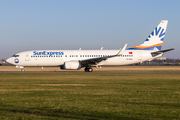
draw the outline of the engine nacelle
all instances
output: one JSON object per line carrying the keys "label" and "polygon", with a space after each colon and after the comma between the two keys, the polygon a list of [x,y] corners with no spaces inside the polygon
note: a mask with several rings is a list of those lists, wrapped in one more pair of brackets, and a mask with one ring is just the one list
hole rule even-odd
{"label": "engine nacelle", "polygon": [[76,70],[81,69],[81,63],[78,61],[67,61],[69,62],[64,62],[64,66],[61,67],[61,69],[63,69]]}

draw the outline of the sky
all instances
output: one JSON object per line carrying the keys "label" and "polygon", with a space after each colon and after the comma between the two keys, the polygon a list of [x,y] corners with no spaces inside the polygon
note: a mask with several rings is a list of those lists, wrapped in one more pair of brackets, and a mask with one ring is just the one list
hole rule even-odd
{"label": "sky", "polygon": [[120,49],[127,43],[130,48],[142,44],[148,36],[159,23],[162,20],[168,20],[168,24],[162,49],[176,48],[174,49],[176,50],[165,53],[163,57],[172,58],[180,58],[180,42],[179,37],[180,29],[180,0],[174,0],[170,1],[166,0],[0,0],[0,58],[6,58],[10,57],[14,54],[19,52],[31,50],[76,50],[80,48],[84,50],[100,49],[102,46],[105,50]]}

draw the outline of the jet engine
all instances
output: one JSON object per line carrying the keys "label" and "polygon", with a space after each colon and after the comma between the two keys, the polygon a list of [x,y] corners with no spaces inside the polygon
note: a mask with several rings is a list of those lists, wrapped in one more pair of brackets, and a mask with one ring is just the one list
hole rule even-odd
{"label": "jet engine", "polygon": [[75,70],[81,69],[81,63],[78,61],[67,61],[69,62],[64,62],[64,65],[60,67],[62,69]]}

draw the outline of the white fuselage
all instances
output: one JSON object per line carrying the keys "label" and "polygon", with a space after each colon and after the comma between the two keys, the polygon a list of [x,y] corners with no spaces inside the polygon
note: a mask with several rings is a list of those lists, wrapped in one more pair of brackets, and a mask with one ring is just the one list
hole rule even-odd
{"label": "white fuselage", "polygon": [[[85,60],[89,59],[102,57],[115,55],[120,50],[36,50],[32,51],[27,51],[15,54],[17,55],[8,59],[7,58],[7,62],[17,66],[60,66],[64,64],[65,62],[70,61],[78,61]],[[132,64],[145,61],[154,59],[154,58],[162,56],[162,54],[159,55],[155,57],[152,57],[151,52],[155,52],[154,51],[146,50],[125,50],[123,54],[115,57],[109,58],[98,63],[96,64],[99,65],[125,65]]]}

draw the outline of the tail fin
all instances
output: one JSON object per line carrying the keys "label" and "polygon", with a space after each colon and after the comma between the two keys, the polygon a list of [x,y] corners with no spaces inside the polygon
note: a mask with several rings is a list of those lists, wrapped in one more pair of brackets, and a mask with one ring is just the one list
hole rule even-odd
{"label": "tail fin", "polygon": [[130,48],[127,49],[131,50],[129,49],[134,50],[153,50],[157,51],[161,50],[161,49],[163,42],[165,34],[168,21],[169,20],[162,20],[159,24],[152,32],[147,38],[144,42],[144,43],[134,47]]}

